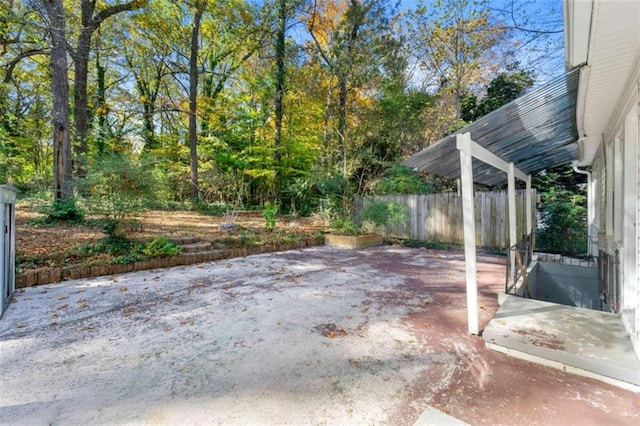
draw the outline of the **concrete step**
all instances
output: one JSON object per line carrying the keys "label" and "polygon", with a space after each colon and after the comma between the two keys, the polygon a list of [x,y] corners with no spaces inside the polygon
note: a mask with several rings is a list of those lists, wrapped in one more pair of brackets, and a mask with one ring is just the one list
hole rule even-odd
{"label": "concrete step", "polygon": [[630,340],[619,316],[614,314],[588,309],[507,295],[495,316],[484,330],[482,336],[488,348],[510,355],[575,374],[589,377],[636,392],[640,392],[640,361],[634,351]]}
{"label": "concrete step", "polygon": [[192,236],[184,236],[180,237],[172,237],[169,239],[177,245],[190,244],[196,243],[200,241],[198,237]]}
{"label": "concrete step", "polygon": [[189,253],[204,252],[205,252],[211,249],[212,247],[211,243],[205,242],[201,242],[197,243],[181,244],[177,245],[181,248],[183,254]]}

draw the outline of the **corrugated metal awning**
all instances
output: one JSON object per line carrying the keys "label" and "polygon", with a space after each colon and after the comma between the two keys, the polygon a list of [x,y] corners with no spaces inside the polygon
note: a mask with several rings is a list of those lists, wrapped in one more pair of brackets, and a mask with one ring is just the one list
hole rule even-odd
{"label": "corrugated metal awning", "polygon": [[[579,69],[575,69],[565,75],[558,77],[462,128],[457,133],[469,132],[474,142],[528,174],[568,163],[579,158],[578,136],[576,125],[576,103],[579,78]],[[456,135],[452,134],[408,158],[403,164],[413,168],[451,178],[458,178],[460,174],[460,156],[456,146]],[[490,185],[502,184],[506,179],[506,174],[474,158],[473,163],[473,176],[475,182]]]}

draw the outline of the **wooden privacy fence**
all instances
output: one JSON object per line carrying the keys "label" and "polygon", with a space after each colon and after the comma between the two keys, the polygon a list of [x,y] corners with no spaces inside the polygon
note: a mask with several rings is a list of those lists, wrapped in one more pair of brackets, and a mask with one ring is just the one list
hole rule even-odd
{"label": "wooden privacy fence", "polygon": [[[392,195],[369,197],[357,197],[355,201],[355,212],[356,219],[362,210],[375,201],[394,202],[405,207],[407,218],[404,224],[389,224],[383,228],[384,235],[396,238],[464,244],[462,199],[456,193],[442,193],[422,195]],[[474,197],[475,201],[476,236],[476,245],[483,247],[502,248],[509,248],[509,237],[508,200],[506,190],[496,192],[476,192]],[[518,190],[516,194],[517,240],[526,237],[526,223],[525,190]],[[532,209],[532,222],[535,228],[535,209]],[[536,200],[535,189],[531,199]]]}

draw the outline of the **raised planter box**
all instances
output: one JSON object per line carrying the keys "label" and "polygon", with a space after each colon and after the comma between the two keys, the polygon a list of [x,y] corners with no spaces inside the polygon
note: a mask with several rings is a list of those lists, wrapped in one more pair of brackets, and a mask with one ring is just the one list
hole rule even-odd
{"label": "raised planter box", "polygon": [[383,238],[381,235],[373,234],[368,234],[355,236],[334,234],[325,234],[325,244],[329,246],[341,248],[354,249],[362,248],[380,245],[383,243]]}

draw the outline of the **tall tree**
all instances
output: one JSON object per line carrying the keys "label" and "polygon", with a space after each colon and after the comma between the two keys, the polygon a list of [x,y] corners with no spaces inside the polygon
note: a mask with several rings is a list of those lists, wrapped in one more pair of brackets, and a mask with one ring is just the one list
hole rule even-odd
{"label": "tall tree", "polygon": [[[127,33],[137,43],[124,43],[119,48],[124,58],[122,65],[132,75],[137,94],[136,103],[142,107],[141,119],[142,127],[139,132],[144,142],[144,151],[148,152],[160,148],[161,144],[157,137],[163,126],[163,116],[178,113],[170,100],[176,90],[176,80],[169,78],[179,70],[176,64],[182,57],[182,45],[188,33],[182,26],[187,11],[183,11],[179,4],[157,0],[148,6],[143,13],[135,14],[131,19],[123,20],[121,33]],[[119,41],[116,34],[114,44]]]}
{"label": "tall tree", "polygon": [[[336,81],[338,91],[337,98],[337,126],[336,131],[338,140],[339,160],[343,174],[347,175],[347,132],[349,93],[352,89],[363,85],[368,80],[368,73],[377,71],[379,64],[375,53],[379,39],[385,32],[388,27],[388,4],[380,0],[332,0],[324,2],[313,1],[306,22],[309,33],[313,41],[315,55],[322,61]],[[333,101],[332,95],[327,96],[327,112]],[[330,117],[326,111],[324,119],[327,125]]]}
{"label": "tall tree", "polygon": [[461,99],[465,94],[478,90],[496,74],[507,60],[499,51],[506,39],[506,28],[497,24],[491,14],[486,0],[482,0],[471,3],[466,0],[435,0],[429,9],[423,5],[412,14],[413,27],[411,32],[415,48],[415,55],[423,72],[423,86],[427,91],[436,92],[447,101],[441,107],[451,106],[449,125],[461,118]]}
{"label": "tall tree", "polygon": [[201,20],[205,10],[205,5],[203,1],[196,0],[194,6],[194,16],[192,26],[189,66],[189,140],[190,162],[191,192],[191,197],[194,204],[197,202],[199,189],[198,174],[198,158],[197,149],[198,135],[197,122],[198,74],[198,64],[199,40]]}
{"label": "tall tree", "polygon": [[478,100],[478,95],[472,94],[462,98],[461,113],[461,117],[464,121],[469,122],[473,121],[485,115],[515,99],[532,86],[534,81],[531,72],[521,69],[509,68],[507,72],[502,72],[493,79],[486,88],[486,95]]}
{"label": "tall tree", "polygon": [[54,199],[58,200],[68,198],[72,195],[71,178],[69,113],[69,92],[66,35],[66,17],[63,0],[43,0],[49,23],[48,29],[51,44],[50,51],[51,83],[53,98],[53,136],[54,158]]}
{"label": "tall tree", "polygon": [[97,0],[81,0],[80,7],[80,18],[81,24],[75,49],[70,48],[70,53],[74,63],[74,129],[77,142],[76,155],[76,171],[81,177],[86,173],[84,164],[88,150],[88,125],[89,121],[87,87],[90,54],[92,37],[95,32],[105,20],[119,13],[136,9],[145,6],[148,0],[134,0],[124,3],[111,4],[104,2],[100,2],[97,8]]}
{"label": "tall tree", "polygon": [[286,71],[285,63],[286,57],[286,42],[287,20],[288,16],[287,9],[287,0],[279,0],[278,5],[278,13],[275,48],[277,70],[276,75],[275,113],[275,137],[274,141],[275,149],[275,161],[277,166],[280,162],[281,158],[281,154],[280,150],[281,146],[285,89]]}

